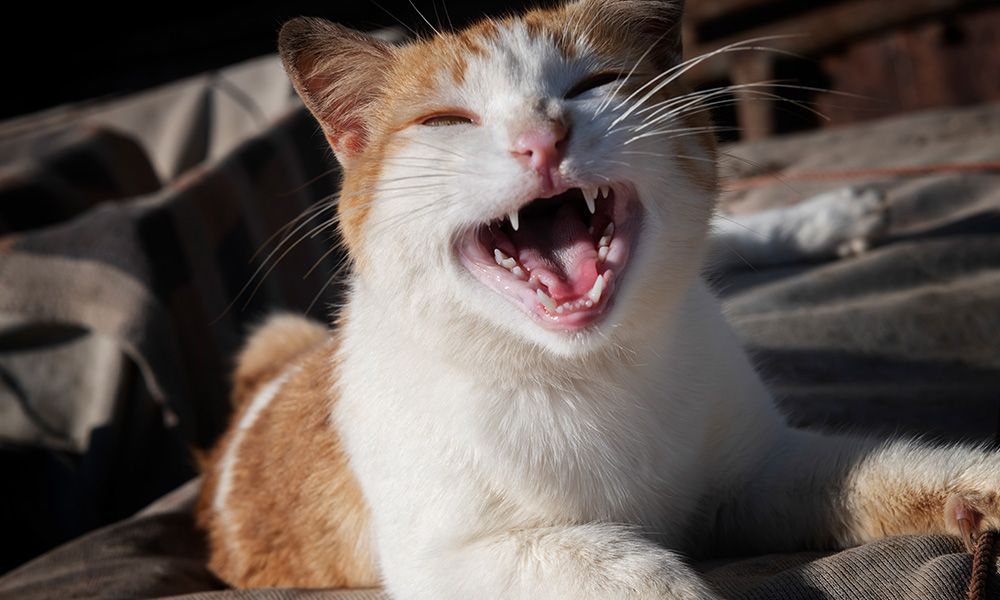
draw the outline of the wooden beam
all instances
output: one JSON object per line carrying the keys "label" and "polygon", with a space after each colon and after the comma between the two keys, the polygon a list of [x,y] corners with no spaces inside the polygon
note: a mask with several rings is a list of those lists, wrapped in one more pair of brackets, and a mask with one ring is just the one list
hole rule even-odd
{"label": "wooden beam", "polygon": [[698,22],[714,19],[745,10],[774,3],[774,0],[690,0],[685,7],[685,17]]}
{"label": "wooden beam", "polygon": [[[754,140],[768,137],[774,133],[774,101],[765,100],[747,91],[735,93],[737,101],[736,105],[737,117],[741,133],[741,140]],[[744,54],[733,61],[731,72],[732,82],[737,85],[754,83],[771,79],[773,75],[773,61],[771,56],[757,54]]]}
{"label": "wooden beam", "polygon": [[[744,31],[737,35],[688,48],[688,57],[697,56],[727,45],[758,37],[789,35],[797,36],[763,42],[759,45],[799,54],[814,54],[855,37],[859,37],[915,20],[955,10],[962,7],[982,3],[976,0],[848,0],[841,3],[800,14],[786,20]],[[741,52],[718,56],[706,61],[685,75],[686,80],[693,85],[729,77],[734,57],[745,54]],[[738,0],[744,2],[755,2],[758,0]]]}

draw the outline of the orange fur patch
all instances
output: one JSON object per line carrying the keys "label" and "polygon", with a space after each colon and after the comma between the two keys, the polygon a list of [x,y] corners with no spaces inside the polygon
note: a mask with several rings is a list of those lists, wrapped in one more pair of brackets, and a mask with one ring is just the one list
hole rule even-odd
{"label": "orange fur patch", "polygon": [[[210,455],[197,513],[199,524],[208,531],[211,554],[210,567],[222,580],[237,587],[297,586],[302,587],[370,587],[378,585],[379,576],[369,545],[369,511],[329,415],[336,400],[334,394],[336,341],[328,339],[294,360],[295,370],[249,428],[243,432],[233,465],[231,485],[223,516],[215,513],[213,506],[224,455],[235,436],[233,427]],[[259,375],[290,365],[277,359],[292,346],[300,350],[316,337],[302,319],[298,325],[279,329],[267,326],[249,342],[236,373],[254,375],[251,379],[237,382],[237,389],[258,390],[267,379]],[[257,358],[264,359],[262,371],[251,368]],[[247,410],[245,401],[234,422],[238,423]],[[281,335],[297,332],[305,337],[291,338]],[[268,351],[276,359],[267,364]]]}

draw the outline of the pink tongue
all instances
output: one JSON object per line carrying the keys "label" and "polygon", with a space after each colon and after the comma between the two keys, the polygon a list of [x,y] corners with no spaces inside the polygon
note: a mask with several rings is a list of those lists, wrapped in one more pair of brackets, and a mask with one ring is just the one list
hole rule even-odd
{"label": "pink tongue", "polygon": [[525,216],[521,219],[519,231],[513,232],[512,240],[518,250],[518,261],[523,265],[548,288],[550,296],[558,302],[573,300],[589,291],[597,278],[597,255],[593,238],[576,210],[567,203],[561,206],[554,215]]}

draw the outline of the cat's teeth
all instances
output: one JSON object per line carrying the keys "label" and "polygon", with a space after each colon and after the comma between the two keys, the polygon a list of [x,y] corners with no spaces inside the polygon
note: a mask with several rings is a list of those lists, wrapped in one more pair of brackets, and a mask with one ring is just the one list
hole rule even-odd
{"label": "cat's teeth", "polygon": [[599,186],[600,194],[602,197],[606,198],[610,196],[610,190],[609,186]]}
{"label": "cat's teeth", "polygon": [[609,251],[609,246],[601,246],[598,250],[598,257],[601,262],[606,261]]}
{"label": "cat's teeth", "polygon": [[554,300],[539,288],[536,292],[536,296],[539,302],[544,305],[546,309],[550,311],[555,311],[556,307]]}
{"label": "cat's teeth", "polygon": [[556,308],[556,312],[559,314],[563,314],[565,310],[565,305],[561,305]]}
{"label": "cat's teeth", "polygon": [[521,279],[525,279],[525,273],[514,258],[507,256],[505,253],[498,249],[494,249],[494,258],[496,263],[510,271]]}
{"label": "cat's teeth", "polygon": [[508,213],[508,217],[511,223],[513,230],[516,231],[519,229],[519,214],[516,210]]}
{"label": "cat's teeth", "polygon": [[[591,289],[587,293],[587,297],[591,303],[596,304],[600,299],[605,287],[605,283],[604,274],[599,275]],[[588,303],[587,306],[590,307],[593,305]]]}
{"label": "cat's teeth", "polygon": [[614,227],[613,223],[609,223],[605,229],[598,243],[598,247],[609,247],[614,231]]}
{"label": "cat's teeth", "polygon": [[590,213],[595,215],[596,209],[596,199],[598,195],[598,191],[596,188],[588,187],[582,187],[581,190]]}

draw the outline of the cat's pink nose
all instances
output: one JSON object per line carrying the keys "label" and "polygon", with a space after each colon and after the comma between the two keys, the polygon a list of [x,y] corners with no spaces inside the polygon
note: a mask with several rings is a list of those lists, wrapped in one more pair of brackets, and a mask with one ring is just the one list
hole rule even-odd
{"label": "cat's pink nose", "polygon": [[552,187],[553,174],[557,172],[563,157],[563,149],[560,144],[567,138],[567,127],[561,123],[553,121],[542,125],[533,126],[520,133],[514,142],[511,152],[529,168],[542,176],[548,187]]}

